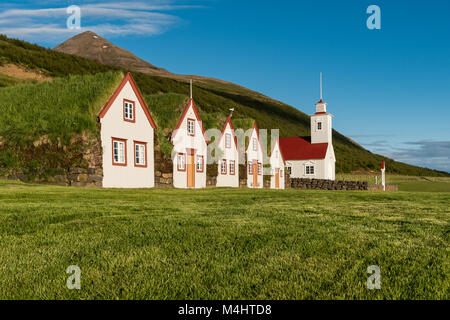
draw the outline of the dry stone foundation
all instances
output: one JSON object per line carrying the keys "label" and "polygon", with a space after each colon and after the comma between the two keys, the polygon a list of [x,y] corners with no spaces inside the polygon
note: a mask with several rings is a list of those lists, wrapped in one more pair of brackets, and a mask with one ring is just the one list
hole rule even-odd
{"label": "dry stone foundation", "polygon": [[328,190],[368,190],[368,182],[352,181],[338,181],[318,179],[296,178],[291,178],[291,188],[298,189]]}

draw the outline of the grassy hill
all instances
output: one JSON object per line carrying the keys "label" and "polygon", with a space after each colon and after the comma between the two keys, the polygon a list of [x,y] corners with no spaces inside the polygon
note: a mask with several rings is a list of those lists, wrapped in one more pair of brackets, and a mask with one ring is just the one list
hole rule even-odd
{"label": "grassy hill", "polygon": [[[90,125],[84,114],[76,114],[86,112],[87,105],[74,107],[72,104],[82,103],[74,100],[85,97],[98,87],[89,88],[90,78],[78,77],[69,77],[75,75],[83,76],[96,75],[105,80],[112,75],[109,71],[128,71],[117,67],[105,65],[79,57],[58,52],[22,41],[11,39],[0,35],[0,64],[15,64],[39,71],[54,79],[52,83],[40,84],[22,84],[5,77],[0,79],[3,86],[14,86],[0,89],[0,112],[4,113],[13,108],[22,122],[16,135],[16,139],[32,140],[38,134],[63,134],[73,129],[75,131]],[[237,85],[213,79],[202,78],[196,81],[194,87],[194,97],[206,127],[216,127],[220,129],[231,107],[235,107],[234,119],[255,119],[261,129],[280,129],[280,137],[310,135],[308,115],[288,105]],[[133,72],[135,79],[160,127],[158,134],[160,140],[169,135],[167,128],[172,129],[187,100],[188,84],[185,80]],[[333,131],[333,141],[337,159],[336,172],[348,172],[358,170],[377,170],[382,159],[386,161],[389,173],[429,176],[445,176],[450,174],[405,164],[371,153],[336,131]],[[40,86],[47,89],[48,94],[54,94],[53,98],[42,101],[45,113],[33,108],[29,101],[23,98],[30,86]],[[72,95],[62,97],[57,90],[64,90],[62,83],[69,86],[74,80],[86,85],[78,87],[80,96]],[[19,123],[15,119],[10,124],[6,119],[1,122],[0,135],[6,143],[5,134],[14,135],[14,126]],[[0,155],[0,167],[10,155],[5,155],[4,143]],[[62,122],[58,125],[43,126],[52,122]],[[26,115],[31,109],[34,113],[34,118]],[[35,121],[40,129],[26,128],[35,126]],[[108,75],[97,75],[105,72]],[[65,79],[58,80],[59,76]]]}

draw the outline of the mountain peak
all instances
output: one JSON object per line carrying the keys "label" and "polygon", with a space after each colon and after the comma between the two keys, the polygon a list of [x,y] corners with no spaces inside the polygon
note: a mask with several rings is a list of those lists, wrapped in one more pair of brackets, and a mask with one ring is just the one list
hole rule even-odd
{"label": "mountain peak", "polygon": [[106,39],[91,31],[86,31],[76,35],[60,44],[53,49],[56,51],[76,55],[105,64],[117,66],[130,70],[146,73],[169,74],[167,70],[155,66],[150,63],[143,60],[128,51],[113,44]]}

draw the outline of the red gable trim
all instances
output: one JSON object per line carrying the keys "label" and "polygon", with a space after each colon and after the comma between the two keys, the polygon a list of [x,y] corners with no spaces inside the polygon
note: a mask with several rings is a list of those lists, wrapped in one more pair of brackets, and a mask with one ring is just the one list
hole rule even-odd
{"label": "red gable trim", "polygon": [[234,128],[231,121],[231,113],[228,117],[222,130],[221,135],[217,143],[217,145],[218,147],[224,135],[228,123],[230,124],[230,128],[232,132],[233,138],[233,140],[235,144],[237,150],[239,151],[239,147],[237,142],[237,138],[235,134]]}
{"label": "red gable trim", "polygon": [[312,144],[308,141],[300,137],[290,137],[288,138],[280,138],[279,141],[280,150],[282,151],[284,160],[302,160],[325,159],[328,147],[328,143],[320,143]]}
{"label": "red gable trim", "polygon": [[192,107],[195,115],[201,127],[203,136],[207,144],[209,143],[209,139],[206,136],[202,121],[197,108],[193,99],[191,97],[188,102],[173,132],[172,136],[173,138],[174,133],[180,128],[181,124],[182,124],[192,102]]}
{"label": "red gable trim", "polygon": [[[256,122],[254,122],[252,133],[251,132],[250,138],[253,134],[253,130],[256,130],[257,138],[257,139],[259,143],[261,152],[263,152],[263,148],[260,140],[259,130],[257,126]],[[247,148],[247,152],[250,147],[251,145],[251,142],[249,138],[249,144]]]}
{"label": "red gable trim", "polygon": [[156,130],[156,125],[153,119],[143,98],[141,93],[134,80],[130,72],[128,72],[120,84],[116,89],[114,93],[110,98],[106,104],[99,113],[98,118],[103,118],[106,114],[117,97],[127,82],[129,82],[134,92],[137,97],[144,112],[151,126]]}

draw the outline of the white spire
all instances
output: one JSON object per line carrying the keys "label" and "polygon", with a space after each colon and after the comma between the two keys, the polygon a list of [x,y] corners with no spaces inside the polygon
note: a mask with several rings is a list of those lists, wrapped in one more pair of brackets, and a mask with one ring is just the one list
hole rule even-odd
{"label": "white spire", "polygon": [[322,93],[322,72],[320,72],[320,100],[321,102],[323,98]]}
{"label": "white spire", "polygon": [[190,79],[190,98],[192,99],[193,98],[192,89],[192,79]]}

